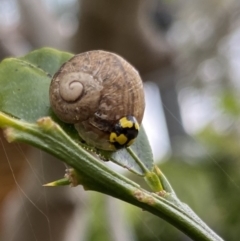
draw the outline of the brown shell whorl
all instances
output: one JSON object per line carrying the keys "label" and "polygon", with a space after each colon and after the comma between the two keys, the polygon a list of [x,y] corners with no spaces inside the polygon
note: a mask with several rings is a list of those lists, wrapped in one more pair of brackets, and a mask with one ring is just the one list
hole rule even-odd
{"label": "brown shell whorl", "polygon": [[67,123],[74,123],[86,120],[96,112],[99,104],[99,100],[101,95],[102,84],[94,79],[90,74],[81,72],[70,72],[73,70],[68,61],[54,76],[51,83],[50,88],[50,102],[53,110],[58,117],[63,121]]}
{"label": "brown shell whorl", "polygon": [[88,78],[83,76],[81,77],[80,78],[79,73],[70,73],[65,75],[59,84],[59,94],[62,99],[67,102],[74,102],[79,99],[80,99],[84,92],[84,87],[80,80],[81,79],[86,78]]}

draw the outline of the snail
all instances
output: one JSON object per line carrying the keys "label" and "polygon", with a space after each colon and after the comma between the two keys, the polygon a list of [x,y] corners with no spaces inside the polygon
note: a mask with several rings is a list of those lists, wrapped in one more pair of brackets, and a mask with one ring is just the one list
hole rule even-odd
{"label": "snail", "polygon": [[142,81],[136,69],[120,56],[106,51],[95,50],[76,55],[61,66],[52,79],[49,92],[51,108],[57,117],[64,122],[74,124],[79,135],[86,143],[99,149],[112,151],[129,146],[135,141],[142,121],[145,105],[144,94]]}

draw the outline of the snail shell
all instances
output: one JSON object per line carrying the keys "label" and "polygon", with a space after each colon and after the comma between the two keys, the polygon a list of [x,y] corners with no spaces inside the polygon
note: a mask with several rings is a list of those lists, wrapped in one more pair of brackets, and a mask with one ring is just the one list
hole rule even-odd
{"label": "snail shell", "polygon": [[64,122],[74,124],[81,138],[89,144],[97,148],[107,150],[115,150],[119,148],[129,146],[136,137],[140,125],[142,121],[145,105],[144,95],[142,81],[138,73],[128,62],[118,55],[109,52],[101,51],[91,51],[76,55],[64,64],[54,76],[51,82],[49,94],[50,94],[50,104],[55,114]]}

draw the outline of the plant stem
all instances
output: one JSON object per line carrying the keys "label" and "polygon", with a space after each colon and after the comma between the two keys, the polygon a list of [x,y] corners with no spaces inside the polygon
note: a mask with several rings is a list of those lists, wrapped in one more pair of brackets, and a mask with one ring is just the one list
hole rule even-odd
{"label": "plant stem", "polygon": [[136,162],[141,168],[143,172],[144,174],[145,172],[145,174],[149,172],[148,168],[145,166],[143,162],[142,163],[140,159],[139,161],[139,159],[132,150],[131,147],[128,147],[126,148],[129,153],[133,158]]}
{"label": "plant stem", "polygon": [[201,220],[200,220],[192,210],[178,200],[176,196],[171,196],[176,202],[171,202],[171,198],[164,197],[160,196],[155,193],[151,193],[143,189],[137,184],[109,168],[102,162],[78,145],[55,123],[49,118],[43,118],[39,120],[37,124],[30,124],[12,118],[0,112],[0,127],[11,126],[5,130],[5,135],[9,141],[21,141],[38,147],[54,155],[76,170],[79,176],[79,180],[86,190],[92,190],[107,194],[132,204],[155,215],[164,219],[182,231],[194,240],[202,241],[222,241],[222,239],[216,234]]}

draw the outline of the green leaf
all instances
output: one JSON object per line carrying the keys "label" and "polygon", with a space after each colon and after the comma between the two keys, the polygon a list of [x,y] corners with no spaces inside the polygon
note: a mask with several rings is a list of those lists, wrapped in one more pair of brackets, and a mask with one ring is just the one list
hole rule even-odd
{"label": "green leaf", "polygon": [[[23,57],[17,58],[10,58],[6,59],[0,63],[0,111],[30,123],[35,123],[40,118],[47,116],[49,116],[63,128],[65,132],[69,135],[81,145],[77,132],[73,126],[62,122],[55,116],[51,109],[49,101],[49,86],[53,75],[60,67],[63,63],[70,59],[73,55],[69,53],[63,52],[49,48],[41,48],[43,49],[36,50]],[[147,172],[152,171],[153,167],[153,158],[150,146],[146,135],[143,128],[141,128],[140,133],[135,143],[131,147],[132,152],[138,157],[138,161],[131,155],[127,149],[123,149],[115,152],[107,152],[99,150],[100,155],[105,159],[109,159],[117,164],[122,166],[139,175],[145,176]]]}
{"label": "green leaf", "polygon": [[0,110],[8,114],[32,123],[44,116],[53,116],[49,102],[48,90],[52,74],[57,71],[61,64],[68,60],[72,55],[48,48],[44,48],[36,51],[34,51],[24,57],[18,59],[16,58],[11,58],[3,60],[0,65],[0,82],[1,86],[0,93]]}
{"label": "green leaf", "polygon": [[31,52],[25,56],[20,58],[18,58],[38,67],[47,73],[51,74],[50,78],[55,74],[61,65],[72,57],[73,57],[73,54],[56,50],[51,48],[41,48],[43,49],[36,50]]}
{"label": "green leaf", "polygon": [[0,92],[0,109],[4,112],[16,117],[30,122],[34,122],[42,116],[46,116],[51,115],[48,98],[48,94],[45,90],[49,83],[50,79],[44,71],[40,69],[35,66],[21,60],[15,59],[6,59],[1,63],[0,72],[1,89]]}

